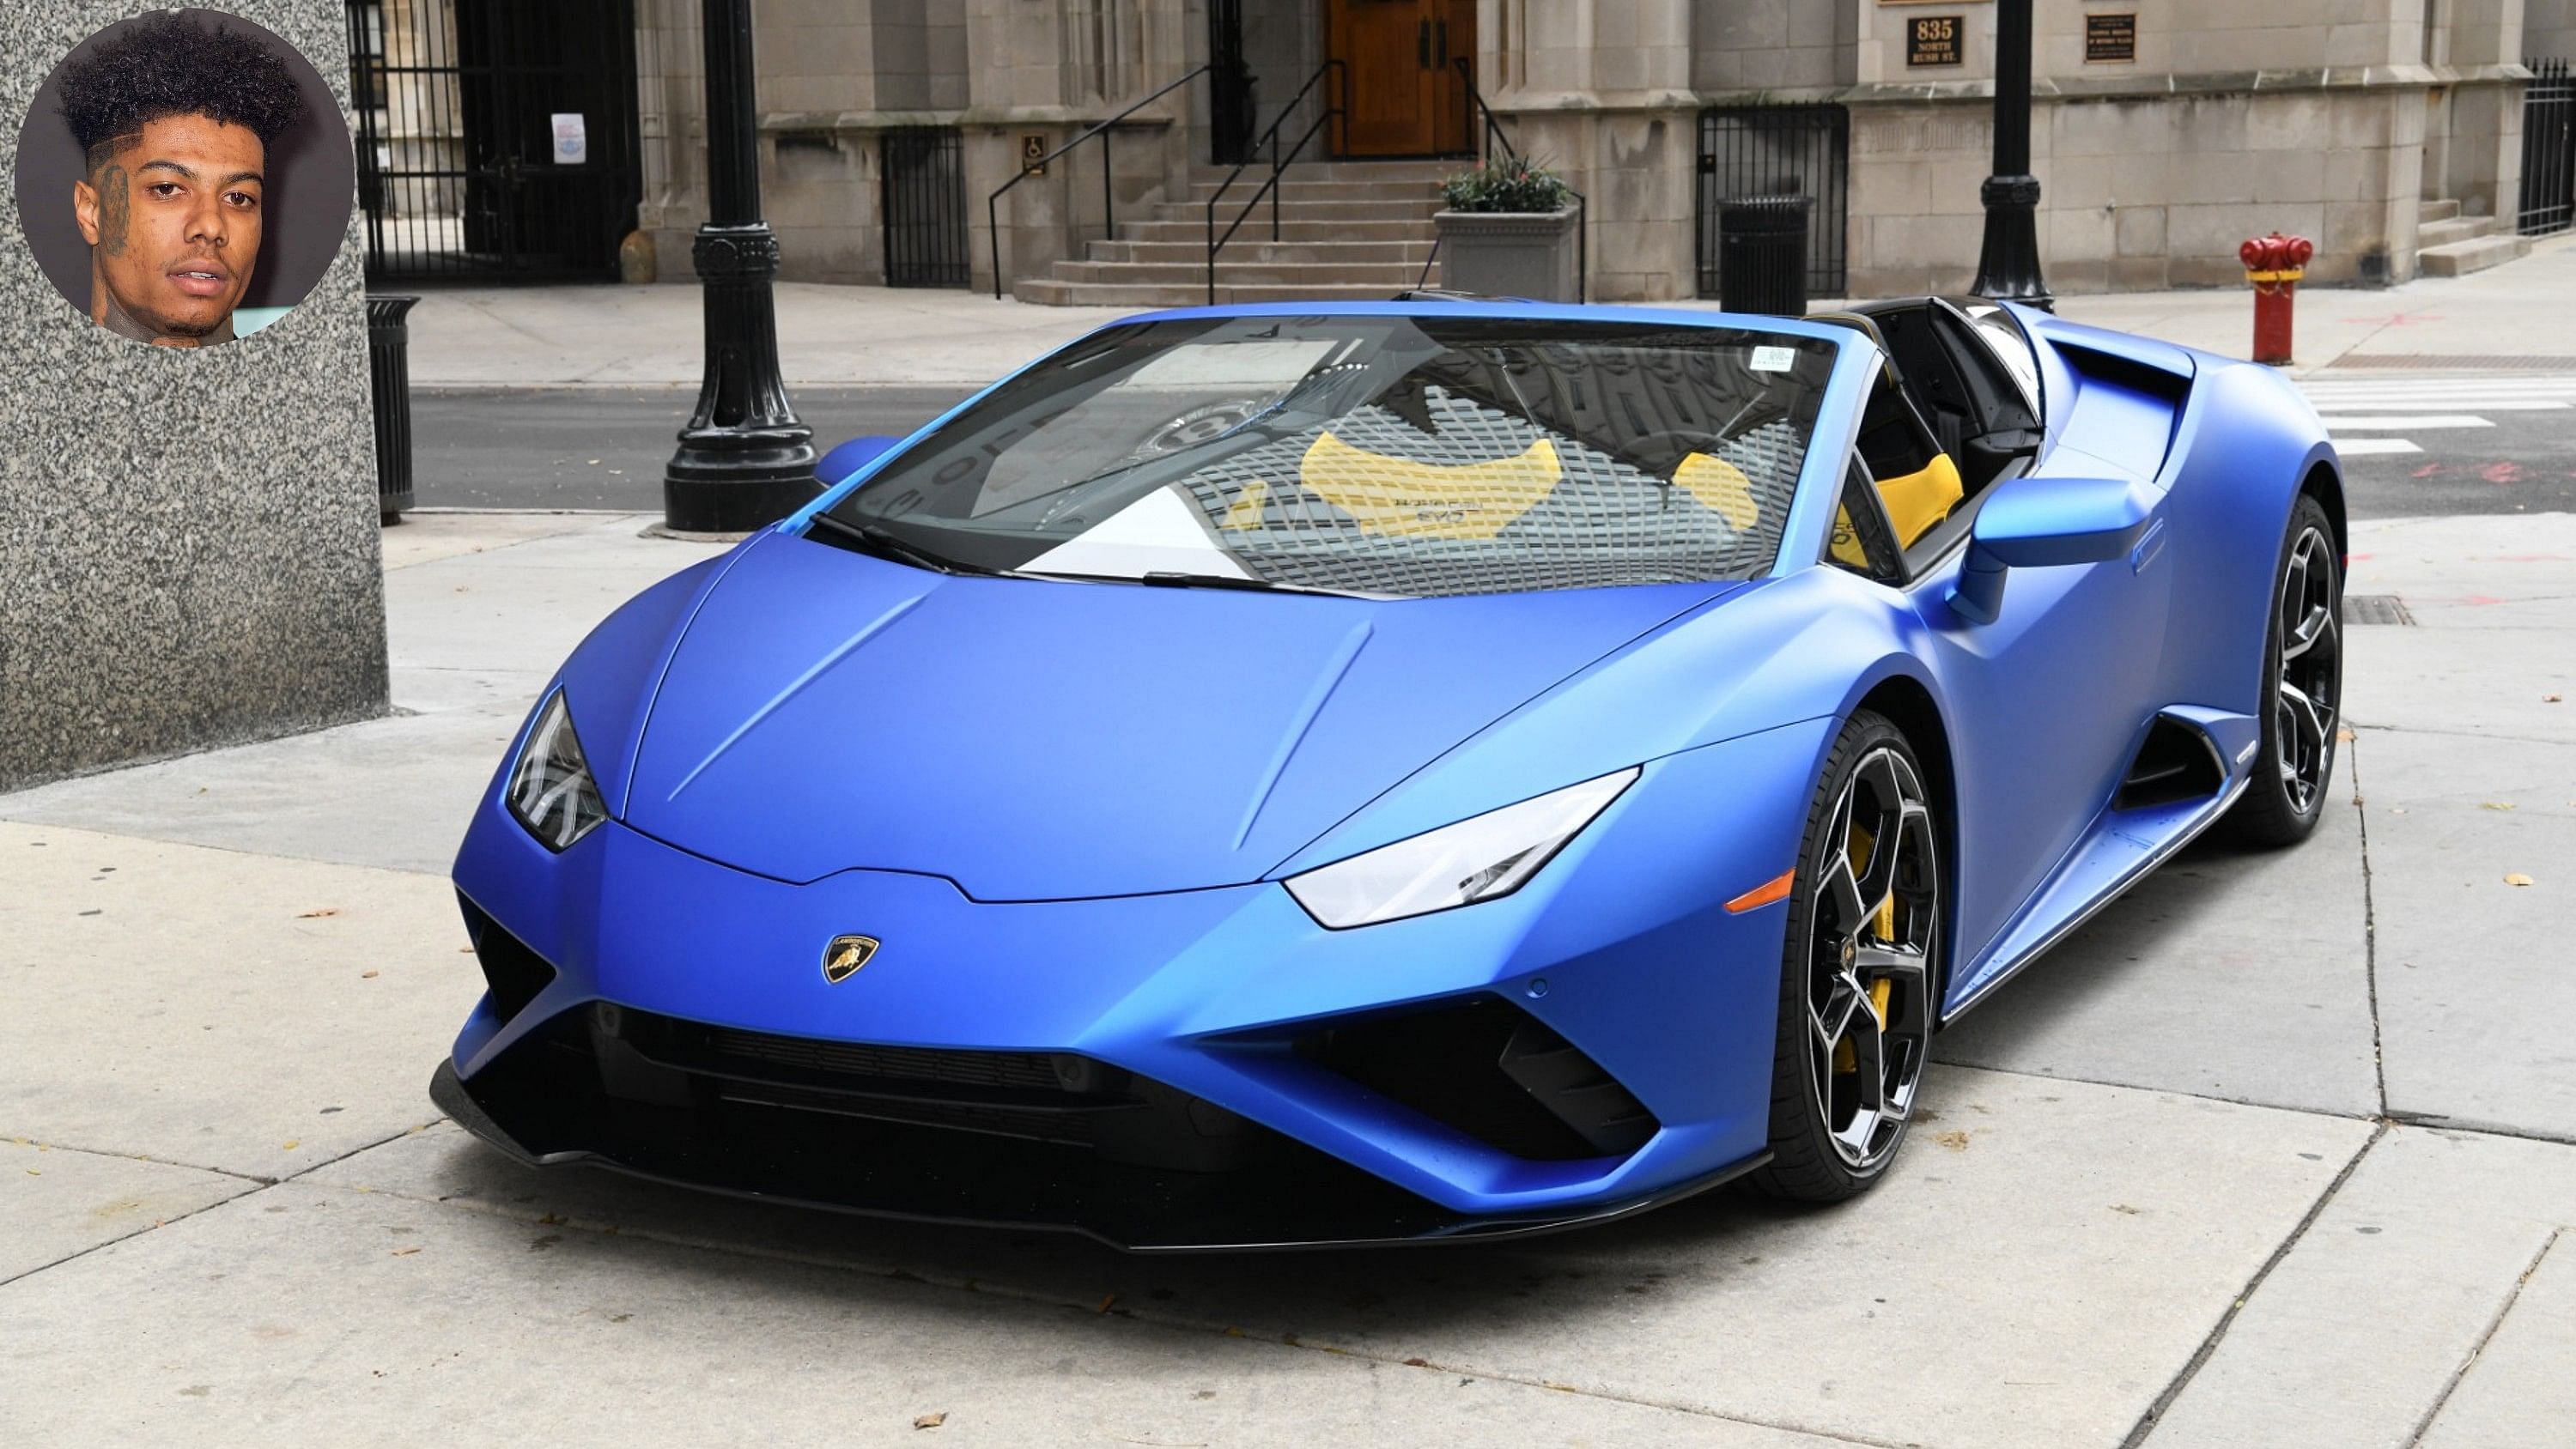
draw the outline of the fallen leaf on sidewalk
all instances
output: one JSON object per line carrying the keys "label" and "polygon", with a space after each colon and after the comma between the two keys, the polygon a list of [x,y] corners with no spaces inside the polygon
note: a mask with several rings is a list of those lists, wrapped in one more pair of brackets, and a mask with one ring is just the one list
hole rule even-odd
{"label": "fallen leaf on sidewalk", "polygon": [[913,1421],[913,1427],[917,1430],[934,1429],[943,1425],[947,1414],[943,1411],[919,1415]]}
{"label": "fallen leaf on sidewalk", "polygon": [[289,1139],[282,1144],[282,1150],[290,1151],[295,1150],[300,1146],[300,1139]]}
{"label": "fallen leaf on sidewalk", "polygon": [[2510,811],[2516,808],[2512,802],[2481,801],[2480,809],[2495,811]]}
{"label": "fallen leaf on sidewalk", "polygon": [[2337,732],[2337,738],[2339,742],[2351,743],[2356,741],[2356,734],[2350,728],[2339,728]]}
{"label": "fallen leaf on sidewalk", "polygon": [[392,1250],[390,1256],[407,1256],[419,1253],[420,1249],[415,1247]]}
{"label": "fallen leaf on sidewalk", "polygon": [[2542,695],[2543,702],[2552,703],[2562,702],[2562,696],[2557,693],[2550,693]]}
{"label": "fallen leaf on sidewalk", "polygon": [[361,979],[375,978],[381,973],[376,969],[370,969],[361,973]]}
{"label": "fallen leaf on sidewalk", "polygon": [[2504,882],[2510,886],[2517,887],[2529,887],[2534,885],[2534,879],[2525,873],[2514,872],[2504,875]]}
{"label": "fallen leaf on sidewalk", "polygon": [[318,908],[298,913],[297,919],[306,919],[330,917],[340,914],[338,908]]}
{"label": "fallen leaf on sidewalk", "polygon": [[1950,1130],[1935,1134],[1934,1140],[1942,1146],[1954,1151],[1963,1151],[1970,1145],[1970,1133],[1963,1130]]}
{"label": "fallen leaf on sidewalk", "polygon": [[1095,1309],[1095,1314],[1105,1315],[1116,1301],[1118,1296],[1114,1291],[1104,1296]]}

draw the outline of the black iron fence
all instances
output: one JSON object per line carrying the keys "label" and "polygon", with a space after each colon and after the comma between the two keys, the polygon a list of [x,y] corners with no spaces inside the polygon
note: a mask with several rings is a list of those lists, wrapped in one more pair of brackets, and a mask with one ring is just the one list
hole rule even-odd
{"label": "black iron fence", "polygon": [[2569,60],[2561,58],[2526,62],[2532,73],[2524,92],[2522,168],[2518,231],[2527,236],[2564,232],[2576,224],[2576,80],[2571,80]]}
{"label": "black iron fence", "polygon": [[953,127],[900,127],[882,132],[881,201],[887,286],[901,287],[964,287],[970,285],[969,238],[961,130]]}
{"label": "black iron fence", "polygon": [[512,0],[350,0],[346,4],[359,183],[370,279],[616,280],[619,244],[633,228],[641,192],[632,0],[561,0],[539,7]]}
{"label": "black iron fence", "polygon": [[1832,104],[1785,104],[1712,108],[1701,113],[1697,162],[1697,292],[1710,299],[1724,295],[1720,238],[1721,203],[1764,196],[1806,196],[1814,200],[1807,237],[1807,296],[1840,297],[1846,286],[1848,112]]}

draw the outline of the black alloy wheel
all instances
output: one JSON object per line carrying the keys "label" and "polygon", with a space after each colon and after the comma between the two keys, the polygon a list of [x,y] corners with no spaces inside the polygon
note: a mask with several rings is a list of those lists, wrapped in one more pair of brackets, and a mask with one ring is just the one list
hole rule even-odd
{"label": "black alloy wheel", "polygon": [[1901,1146],[1928,1058],[1942,950],[1940,832],[1916,757],[1900,731],[1883,717],[1863,710],[1846,724],[1823,770],[1791,894],[1771,1110],[1771,1162],[1752,1177],[1754,1187],[1777,1196],[1820,1203],[1849,1199],[1878,1180]]}
{"label": "black alloy wheel", "polygon": [[2243,799],[2232,814],[2231,826],[2249,843],[2282,847],[2303,840],[2315,829],[2330,784],[2340,728],[2342,605],[2341,561],[2324,507],[2304,494],[2292,512],[2273,591],[2265,644],[2263,709],[2260,751]]}

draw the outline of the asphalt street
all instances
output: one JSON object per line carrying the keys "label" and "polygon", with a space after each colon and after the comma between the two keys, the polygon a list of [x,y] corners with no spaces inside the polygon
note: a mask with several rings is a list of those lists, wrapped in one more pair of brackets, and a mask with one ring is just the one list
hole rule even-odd
{"label": "asphalt street", "polygon": [[2307,379],[2301,387],[2322,412],[2344,456],[2354,512],[2369,517],[2576,511],[2576,376],[2379,376],[2343,374]]}
{"label": "asphalt street", "polygon": [[[2303,385],[2324,411],[2345,455],[2353,514],[2365,518],[2576,510],[2576,377],[2388,376],[2312,378]],[[695,401],[695,389],[660,387],[554,387],[546,388],[414,388],[416,499],[422,507],[659,510],[661,469]],[[795,388],[792,400],[822,449],[864,434],[905,434],[973,392],[964,384]]]}
{"label": "asphalt street", "polygon": [[[695,403],[697,390],[664,387],[414,388],[415,500],[424,508],[660,510],[662,470]],[[976,390],[963,384],[794,389],[791,399],[822,450],[862,434],[905,434]]]}

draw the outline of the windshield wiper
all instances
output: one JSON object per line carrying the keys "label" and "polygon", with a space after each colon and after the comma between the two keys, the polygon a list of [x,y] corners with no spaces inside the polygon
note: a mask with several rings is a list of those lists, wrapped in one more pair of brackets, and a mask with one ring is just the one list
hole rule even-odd
{"label": "windshield wiper", "polygon": [[829,513],[816,514],[812,522],[848,541],[863,545],[866,552],[947,574],[995,575],[1004,571],[947,558],[927,551],[896,536],[889,530],[877,524],[851,524]]}
{"label": "windshield wiper", "polygon": [[1371,598],[1380,596],[1317,587],[1276,582],[1247,576],[1171,571],[1150,571],[1140,575],[1108,575],[1026,570],[1018,570],[1014,576],[1139,584],[1151,587],[1222,589],[1240,591],[1279,592],[1347,598]]}
{"label": "windshield wiper", "polygon": [[1279,583],[1249,576],[1210,574],[1176,571],[1147,571],[1137,581],[1148,586],[1186,588],[1226,589],[1248,591],[1332,592]]}

